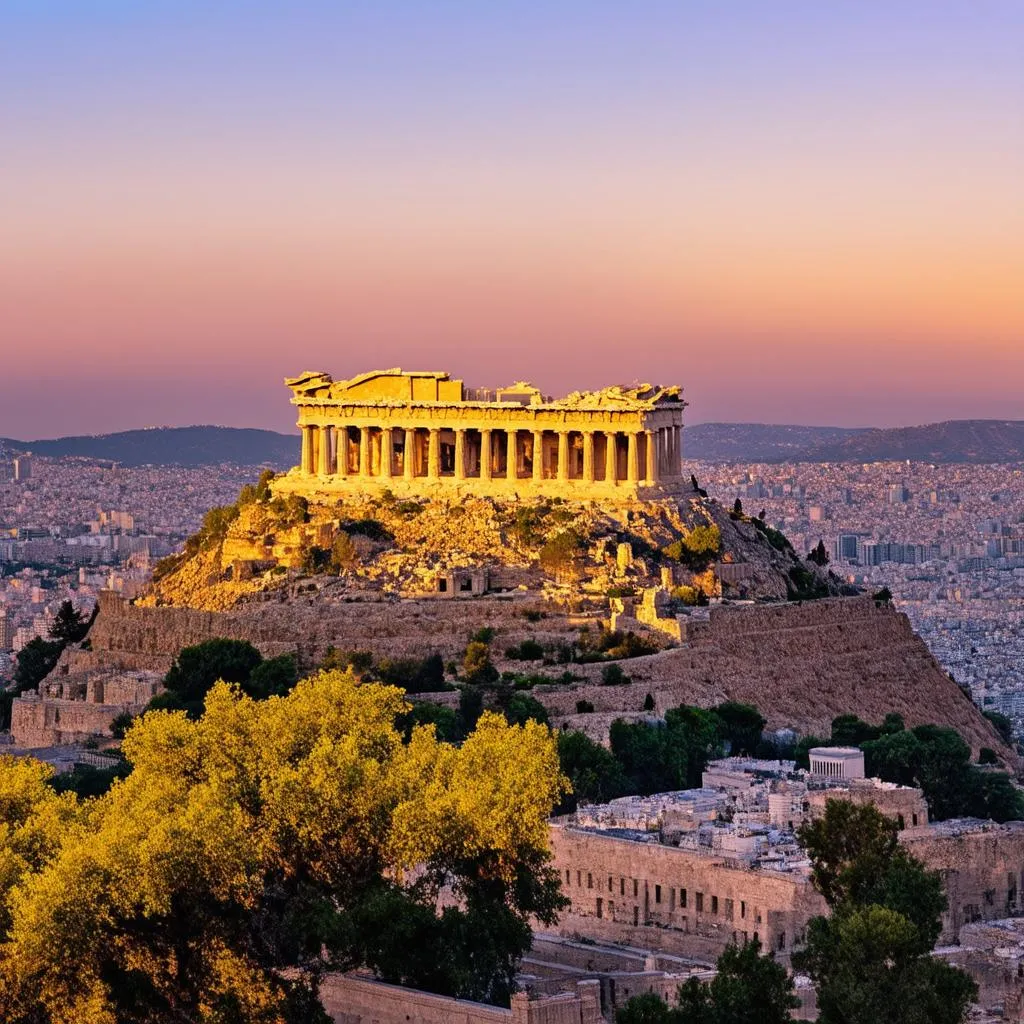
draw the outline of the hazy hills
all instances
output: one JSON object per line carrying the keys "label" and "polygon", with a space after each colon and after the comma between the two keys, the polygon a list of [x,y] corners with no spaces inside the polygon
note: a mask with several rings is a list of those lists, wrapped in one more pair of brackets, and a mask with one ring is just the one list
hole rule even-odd
{"label": "hazy hills", "polygon": [[708,423],[685,428],[684,452],[687,457],[706,461],[769,462],[797,461],[816,462],[866,462],[907,460],[936,463],[995,463],[1024,461],[1024,421],[986,420],[957,420],[904,428],[850,428]]}
{"label": "hazy hills", "polygon": [[[958,420],[912,427],[884,429],[725,423],[708,423],[685,427],[684,457],[708,461],[765,462],[804,461],[854,462],[901,461],[984,463],[1024,462],[1024,421],[986,420]],[[115,461],[126,466],[155,465],[203,466],[230,463],[241,465],[268,465],[280,471],[298,463],[299,436],[267,430],[204,426],[142,429],[115,433],[29,441],[0,438],[0,451],[29,451],[45,457],[77,456]]]}
{"label": "hazy hills", "polygon": [[299,457],[299,434],[283,434],[268,430],[211,426],[190,426],[143,429],[107,434],[68,437],[46,440],[24,441],[0,438],[0,447],[13,452],[30,451],[35,455],[51,457],[78,456],[115,461],[125,466],[158,465],[178,465],[192,467],[230,463],[241,465],[267,465],[280,471],[297,464]]}

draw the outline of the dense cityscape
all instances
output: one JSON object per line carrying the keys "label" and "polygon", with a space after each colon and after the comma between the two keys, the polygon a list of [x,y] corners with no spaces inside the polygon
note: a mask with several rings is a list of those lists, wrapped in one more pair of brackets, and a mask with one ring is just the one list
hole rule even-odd
{"label": "dense cityscape", "polygon": [[783,531],[802,554],[823,541],[831,560],[830,568],[848,582],[875,592],[886,586],[944,668],[970,692],[977,705],[1009,715],[1019,732],[1024,723],[1024,471],[1020,465],[989,465],[893,463],[857,464],[699,464],[694,470],[713,495],[730,504],[737,498],[752,515],[764,509],[767,521]]}

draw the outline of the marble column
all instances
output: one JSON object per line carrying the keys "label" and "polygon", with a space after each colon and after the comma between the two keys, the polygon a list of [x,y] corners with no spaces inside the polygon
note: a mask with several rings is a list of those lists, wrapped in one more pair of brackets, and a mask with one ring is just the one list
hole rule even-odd
{"label": "marble column", "polygon": [[466,460],[466,430],[460,428],[455,430],[454,473],[456,480],[464,480],[466,476],[465,464]]}
{"label": "marble column", "polygon": [[480,433],[480,479],[488,481],[492,479],[492,431],[489,429],[483,429]]}
{"label": "marble column", "polygon": [[313,439],[312,432],[315,428],[304,424],[301,429],[301,473],[306,476],[313,475],[314,470],[313,457]]}
{"label": "marble column", "polygon": [[532,478],[535,483],[543,480],[543,431],[533,430],[533,455]]}
{"label": "marble column", "polygon": [[429,432],[428,469],[427,475],[430,480],[436,480],[440,479],[441,472],[440,447],[440,428],[431,428]]}
{"label": "marble column", "polygon": [[382,477],[391,478],[393,474],[393,431],[391,427],[382,428],[381,437],[381,459],[380,468]]}
{"label": "marble column", "polygon": [[348,463],[349,447],[348,428],[344,425],[335,427],[335,471],[337,475],[344,478],[348,476]]}
{"label": "marble column", "polygon": [[629,482],[635,482],[639,480],[638,441],[638,434],[630,431],[627,435],[627,478]]}
{"label": "marble column", "polygon": [[567,481],[569,478],[569,441],[570,437],[568,431],[563,430],[558,433],[558,466],[557,475],[559,481]]}
{"label": "marble column", "polygon": [[319,427],[318,475],[326,477],[331,474],[331,427],[327,425]]}
{"label": "marble column", "polygon": [[364,425],[360,430],[359,473],[359,477],[369,477],[371,474],[371,441],[370,428]]}
{"label": "marble column", "polygon": [[674,475],[679,476],[682,472],[681,464],[682,456],[682,426],[676,425],[673,429],[674,444],[673,445],[673,462],[672,471]]}
{"label": "marble column", "polygon": [[593,483],[595,479],[594,438],[594,431],[585,431],[583,434],[583,480],[588,483]]}
{"label": "marble column", "polygon": [[657,483],[659,478],[657,455],[657,432],[653,430],[645,430],[646,448],[645,454],[646,470],[645,476],[647,484],[652,485]]}
{"label": "marble column", "polygon": [[605,483],[615,483],[617,480],[617,432],[606,432],[606,460]]}
{"label": "marble column", "polygon": [[507,459],[506,478],[512,480],[517,479],[518,475],[517,458],[517,430],[511,429],[507,431]]}
{"label": "marble column", "polygon": [[405,428],[404,435],[403,476],[406,480],[410,480],[415,477],[416,441],[416,433],[414,429],[410,428]]}

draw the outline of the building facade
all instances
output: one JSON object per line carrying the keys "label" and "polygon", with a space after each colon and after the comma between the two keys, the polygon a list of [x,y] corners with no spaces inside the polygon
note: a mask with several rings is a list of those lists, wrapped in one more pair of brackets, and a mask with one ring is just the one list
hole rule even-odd
{"label": "building facade", "polygon": [[676,486],[681,478],[682,416],[685,406],[679,387],[631,386],[576,393],[555,401],[525,382],[497,390],[469,388],[442,372],[409,372],[391,368],[336,382],[326,373],[308,372],[284,382],[292,391],[302,437],[301,462],[286,478],[297,488],[340,490],[387,487],[397,494],[431,493],[440,490],[502,495],[530,493],[583,497],[593,494],[631,497]]}

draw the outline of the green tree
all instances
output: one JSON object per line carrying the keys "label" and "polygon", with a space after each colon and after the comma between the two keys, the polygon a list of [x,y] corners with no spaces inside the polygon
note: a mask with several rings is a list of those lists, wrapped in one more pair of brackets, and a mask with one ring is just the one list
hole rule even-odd
{"label": "green tree", "polygon": [[827,550],[824,544],[823,540],[819,540],[818,545],[809,552],[807,559],[820,567],[828,566],[830,559]]}
{"label": "green tree", "polygon": [[802,827],[797,834],[812,860],[812,880],[831,907],[831,917],[816,917],[809,923],[806,947],[793,955],[794,968],[808,972],[817,987],[820,1024],[932,1024],[960,1024],[968,1004],[976,995],[976,988],[967,974],[932,959],[930,952],[941,930],[941,914],[947,905],[938,873],[928,870],[896,843],[896,825],[871,805],[857,806],[847,801],[828,800],[824,816]]}
{"label": "green tree", "polygon": [[718,959],[715,977],[708,985],[693,977],[677,990],[677,1007],[670,1007],[655,993],[647,993],[629,1000],[616,1013],[616,1024],[788,1024],[792,1019],[790,1011],[800,1005],[789,972],[769,955],[761,955],[757,940],[743,945],[729,945]]}
{"label": "green tree", "polygon": [[504,704],[502,709],[506,719],[513,724],[524,725],[529,719],[543,725],[548,723],[548,713],[543,704],[535,698],[525,693],[517,692],[512,694]]}
{"label": "green tree", "polygon": [[831,725],[831,743],[837,745],[859,746],[862,742],[877,739],[881,733],[881,729],[863,721],[856,714],[844,714],[833,718]]}
{"label": "green tree", "polygon": [[626,781],[620,761],[608,750],[579,731],[562,731],[557,734],[558,753],[562,772],[568,779],[572,788],[570,794],[566,796],[560,809],[562,814],[575,810],[578,804],[601,804],[626,793]]}
{"label": "green tree", "polygon": [[760,742],[767,721],[754,706],[733,701],[727,701],[711,709],[718,717],[722,724],[722,738],[729,746],[729,752],[733,755],[743,754],[753,756]]}
{"label": "green tree", "polygon": [[36,689],[45,677],[53,670],[65,645],[57,640],[48,641],[36,636],[26,644],[18,653],[16,667],[13,680],[13,689],[15,694],[20,694],[32,689]]}
{"label": "green tree", "polygon": [[49,631],[50,638],[65,646],[72,643],[79,643],[85,638],[91,625],[92,619],[87,617],[81,612],[75,609],[70,600],[65,600],[60,606]]}
{"label": "green tree", "polygon": [[[247,641],[222,638],[216,638],[181,649],[164,680],[166,691],[151,702],[150,708],[184,710],[193,720],[201,715],[204,699],[217,681],[239,684],[245,691],[253,672],[263,661],[259,651]],[[253,695],[266,696],[261,693]]]}
{"label": "green tree", "polygon": [[499,677],[499,673],[492,663],[490,657],[490,648],[488,644],[478,641],[471,641],[467,646],[463,661],[463,671],[467,682],[477,686],[493,684]]}
{"label": "green tree", "polygon": [[1005,744],[1012,747],[1014,743],[1014,729],[1012,721],[1006,716],[996,711],[984,711],[984,716],[994,727],[999,734]]}

